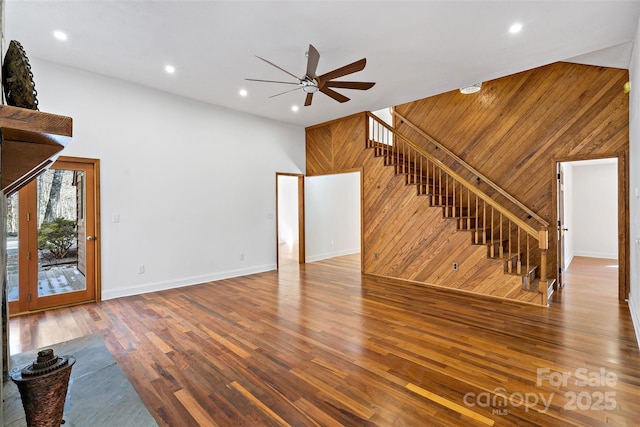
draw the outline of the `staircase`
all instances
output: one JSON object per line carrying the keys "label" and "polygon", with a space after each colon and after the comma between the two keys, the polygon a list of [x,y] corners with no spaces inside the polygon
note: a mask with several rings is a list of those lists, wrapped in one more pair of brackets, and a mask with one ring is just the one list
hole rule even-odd
{"label": "staircase", "polygon": [[469,245],[484,245],[487,250],[487,258],[502,262],[504,274],[519,276],[523,290],[541,294],[542,305],[548,305],[549,299],[553,291],[553,281],[548,281],[546,271],[546,254],[548,246],[547,223],[541,223],[538,230],[517,216],[531,217],[527,208],[523,207],[524,213],[514,213],[498,203],[427,152],[403,136],[372,114],[368,114],[369,123],[366,141],[366,149],[373,151],[374,156],[383,160],[386,167],[391,167],[397,176],[404,176],[405,185],[416,187],[416,197],[424,197],[431,208],[441,209],[444,220],[455,222],[457,232],[470,233]]}

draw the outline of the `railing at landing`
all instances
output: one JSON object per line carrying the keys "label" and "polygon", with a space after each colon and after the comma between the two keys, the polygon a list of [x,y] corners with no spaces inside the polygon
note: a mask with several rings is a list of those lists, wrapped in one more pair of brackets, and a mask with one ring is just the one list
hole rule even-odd
{"label": "railing at landing", "polygon": [[[472,231],[474,244],[488,244],[490,257],[506,259],[506,272],[520,274],[527,277],[532,269],[532,257],[539,261],[539,288],[546,306],[547,288],[547,275],[548,223],[496,185],[501,194],[507,194],[508,198],[539,223],[539,229],[534,228],[439,160],[371,113],[367,112],[367,127],[366,148],[376,149],[376,155],[384,157],[386,163],[395,165],[397,172],[407,175],[407,182],[417,185],[418,194],[431,195],[433,204],[444,207],[445,216],[460,217],[458,228]],[[485,178],[472,168],[476,176]]]}

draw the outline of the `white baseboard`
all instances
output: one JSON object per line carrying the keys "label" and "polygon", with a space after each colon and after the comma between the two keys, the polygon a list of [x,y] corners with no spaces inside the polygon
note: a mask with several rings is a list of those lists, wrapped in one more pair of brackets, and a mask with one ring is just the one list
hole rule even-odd
{"label": "white baseboard", "polygon": [[267,264],[269,265],[257,266],[245,269],[239,269],[199,276],[194,276],[174,281],[168,281],[144,284],[120,289],[103,291],[102,296],[102,300],[107,300],[122,297],[130,296],[171,289],[189,286],[230,278],[249,275],[277,269],[275,264]]}
{"label": "white baseboard", "polygon": [[629,296],[628,302],[634,328],[636,336],[637,344],[640,349],[640,312],[638,312],[639,308],[634,297],[631,293]]}
{"label": "white baseboard", "polygon": [[574,255],[575,256],[588,257],[595,258],[614,259],[618,260],[618,254],[616,253],[601,252],[583,251],[575,251],[573,254],[572,259]]}
{"label": "white baseboard", "polygon": [[305,257],[305,262],[309,263],[310,262],[314,262],[326,259],[353,254],[360,253],[360,247],[356,248],[340,251],[332,252],[315,255]]}

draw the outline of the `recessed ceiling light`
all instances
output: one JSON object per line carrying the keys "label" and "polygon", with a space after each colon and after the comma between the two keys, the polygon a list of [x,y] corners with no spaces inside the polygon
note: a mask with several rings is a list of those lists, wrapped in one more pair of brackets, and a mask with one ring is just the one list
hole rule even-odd
{"label": "recessed ceiling light", "polygon": [[509,29],[509,31],[511,34],[515,34],[520,32],[521,31],[523,26],[522,25],[522,24],[518,22],[513,24],[512,24]]}
{"label": "recessed ceiling light", "polygon": [[477,83],[475,84],[460,88],[460,92],[463,94],[470,94],[475,93],[481,90],[482,84],[483,83]]}
{"label": "recessed ceiling light", "polygon": [[169,74],[174,74],[175,72],[175,67],[171,65],[166,65],[165,67],[165,71]]}
{"label": "recessed ceiling light", "polygon": [[291,108],[291,109],[293,112],[297,112],[299,109],[300,108],[296,105],[293,105]]}
{"label": "recessed ceiling light", "polygon": [[248,94],[247,90],[245,89],[240,89],[239,91],[239,95],[242,97],[246,97]]}
{"label": "recessed ceiling light", "polygon": [[55,32],[53,34],[55,38],[61,41],[66,41],[67,39],[67,34],[61,31],[53,31]]}

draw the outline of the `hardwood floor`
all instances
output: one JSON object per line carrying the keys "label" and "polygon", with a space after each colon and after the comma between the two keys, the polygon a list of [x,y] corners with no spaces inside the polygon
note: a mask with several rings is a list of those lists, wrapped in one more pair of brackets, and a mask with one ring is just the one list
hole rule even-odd
{"label": "hardwood floor", "polygon": [[566,287],[555,295],[550,309],[448,293],[418,285],[361,277],[359,254],[299,266],[286,262],[281,270],[183,288],[15,317],[9,322],[12,354],[97,332],[160,425],[173,426],[370,426],[461,426],[558,426],[637,425],[640,415],[640,355],[627,306],[617,301],[616,270],[607,263],[576,257],[566,277]]}

